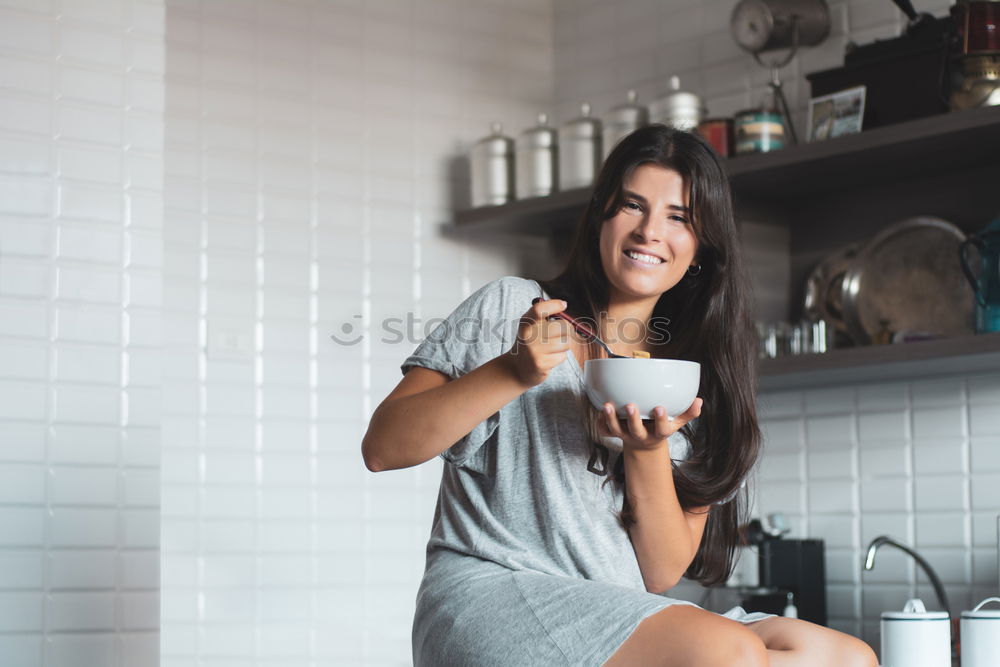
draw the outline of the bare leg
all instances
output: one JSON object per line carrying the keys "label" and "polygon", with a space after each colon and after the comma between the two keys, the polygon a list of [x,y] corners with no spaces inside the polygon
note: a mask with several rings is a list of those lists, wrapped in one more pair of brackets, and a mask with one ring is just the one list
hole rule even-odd
{"label": "bare leg", "polygon": [[643,620],[632,634],[606,663],[604,667],[622,667],[638,665],[645,667],[690,667],[694,665],[738,665],[742,667],[768,667],[768,655],[762,640],[745,625],[693,606],[677,605],[667,608]]}
{"label": "bare leg", "polygon": [[878,663],[874,653],[866,643],[849,635],[802,620],[779,617],[775,617],[749,624],[747,628],[761,638],[767,648],[771,667],[877,667]]}

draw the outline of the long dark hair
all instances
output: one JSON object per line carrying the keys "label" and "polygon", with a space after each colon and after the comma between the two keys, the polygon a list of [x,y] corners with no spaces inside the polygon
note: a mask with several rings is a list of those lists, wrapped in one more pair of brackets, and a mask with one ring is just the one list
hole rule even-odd
{"label": "long dark hair", "polygon": [[[601,169],[585,212],[576,229],[565,268],[559,276],[539,283],[552,297],[567,300],[569,313],[599,323],[609,304],[609,285],[600,257],[599,242],[602,225],[624,206],[623,185],[638,166],[649,163],[674,170],[682,177],[688,192],[694,234],[698,241],[697,261],[702,268],[697,275],[687,275],[658,299],[649,322],[670,322],[670,340],[659,349],[671,358],[687,359],[701,363],[700,395],[704,402],[701,418],[680,430],[691,446],[687,463],[673,463],[674,483],[682,509],[711,506],[701,544],[684,576],[707,585],[722,583],[730,576],[739,539],[739,526],[746,520],[747,494],[742,485],[759,458],[760,434],[756,416],[756,335],[751,316],[752,300],[741,254],[727,177],[712,148],[699,136],[655,123],[630,133],[611,153]],[[624,458],[618,456],[609,479],[621,488],[625,499],[619,519],[626,530],[635,522],[625,489]],[[594,453],[602,448],[597,426],[601,413],[584,400],[585,424]],[[590,344],[586,358],[604,357],[598,345]]]}

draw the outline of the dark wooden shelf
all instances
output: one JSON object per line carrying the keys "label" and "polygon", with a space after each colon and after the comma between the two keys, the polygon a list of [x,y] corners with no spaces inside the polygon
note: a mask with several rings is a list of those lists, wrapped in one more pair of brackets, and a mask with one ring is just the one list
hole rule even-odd
{"label": "dark wooden shelf", "polygon": [[502,232],[540,236],[547,236],[557,232],[572,228],[582,214],[590,191],[589,187],[559,192],[549,196],[514,201],[503,205],[484,207],[457,212],[454,225],[465,230],[487,233]]}
{"label": "dark wooden shelf", "polygon": [[869,188],[947,171],[963,171],[983,166],[1000,164],[1000,106],[933,116],[879,128],[822,142],[803,144],[767,154],[740,156],[729,160],[727,165],[734,193],[755,198],[783,198],[834,192],[861,186]]}
{"label": "dark wooden shelf", "polygon": [[[725,161],[736,201],[800,199],[804,196],[833,193],[857,187],[871,188],[944,172],[965,171],[985,166],[1000,167],[1000,106],[932,116],[821,142],[797,145],[771,153],[735,157]],[[544,197],[517,201],[504,205],[467,210],[456,213],[454,225],[468,231],[497,232],[537,235],[548,235],[564,231],[575,223],[581,214],[590,192],[588,187]]]}
{"label": "dark wooden shelf", "polygon": [[1000,332],[900,344],[838,349],[827,353],[791,356],[762,360],[759,367],[759,386],[762,391],[801,389],[839,384],[849,384],[898,380],[909,378],[991,372],[1000,369]]}

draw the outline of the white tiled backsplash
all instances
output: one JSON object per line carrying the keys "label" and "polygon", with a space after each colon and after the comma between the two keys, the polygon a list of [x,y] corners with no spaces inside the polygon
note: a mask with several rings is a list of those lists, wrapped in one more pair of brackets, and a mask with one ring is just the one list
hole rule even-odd
{"label": "white tiled backsplash", "polygon": [[160,334],[162,243],[163,3],[138,1],[84,2],[0,1],[0,657],[3,666],[152,665],[159,656]]}
{"label": "white tiled backsplash", "polygon": [[[439,462],[372,476],[362,465],[358,448],[369,414],[400,378],[398,367],[434,316],[444,315],[476,287],[499,275],[546,270],[545,246],[518,239],[447,239],[437,234],[469,187],[458,157],[498,119],[515,135],[543,109],[566,121],[585,97],[601,113],[635,87],[646,102],[665,91],[670,73],[704,97],[712,114],[726,114],[755,102],[767,74],[734,48],[725,27],[733,1],[357,0],[124,0],[100,2],[0,0],[0,526],[0,652],[6,665],[147,665],[205,665],[408,664],[410,623],[440,471]],[[899,555],[884,551],[860,588],[860,549],[870,537],[885,532],[916,545],[942,573],[956,608],[988,593],[996,571],[992,516],[1000,510],[1000,377],[989,377],[765,396],[767,445],[760,486],[760,509],[787,511],[798,534],[826,538],[832,615],[839,628],[870,634],[878,612],[910,595],[914,572]],[[839,63],[843,42],[896,34],[902,24],[890,2],[830,2],[835,22],[830,40],[786,69],[789,94],[800,118],[808,95],[801,74]],[[383,319],[419,317],[407,341],[382,330]],[[334,345],[329,334],[362,338],[354,345]],[[917,7],[942,13],[946,2]]]}
{"label": "white tiled backsplash", "polygon": [[766,453],[758,474],[757,505],[761,515],[780,510],[789,516],[794,535],[821,537],[826,541],[830,625],[863,636],[877,646],[879,612],[900,607],[916,593],[935,606],[935,597],[923,574],[915,574],[913,560],[888,547],[879,551],[872,571],[861,574],[865,547],[874,538],[885,533],[917,549],[939,573],[955,614],[997,591],[997,518],[1000,508],[1000,373],[962,378],[929,379],[907,383],[859,385],[801,392],[764,394],[761,398]]}
{"label": "white tiled backsplash", "polygon": [[369,414],[400,378],[399,365],[416,343],[382,331],[385,318],[421,317],[420,323],[447,312],[479,285],[499,275],[517,272],[526,243],[512,239],[473,243],[438,237],[437,226],[450,221],[453,202],[466,198],[469,178],[454,164],[495,120],[529,125],[537,109],[549,107],[552,88],[552,19],[550,3],[437,1],[405,2],[322,2],[287,3],[167,3],[166,93],[163,480],[163,664],[407,664],[410,656],[410,625],[440,470],[434,465],[376,476],[365,470],[359,448]]}

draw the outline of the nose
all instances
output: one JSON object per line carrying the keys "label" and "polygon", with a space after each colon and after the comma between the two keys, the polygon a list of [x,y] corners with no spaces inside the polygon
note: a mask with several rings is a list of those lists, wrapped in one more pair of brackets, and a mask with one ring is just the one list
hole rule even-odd
{"label": "nose", "polygon": [[665,235],[667,226],[665,222],[659,218],[660,217],[646,213],[632,231],[639,241],[646,243],[655,242],[663,240]]}

